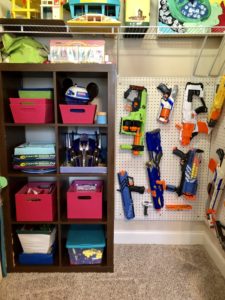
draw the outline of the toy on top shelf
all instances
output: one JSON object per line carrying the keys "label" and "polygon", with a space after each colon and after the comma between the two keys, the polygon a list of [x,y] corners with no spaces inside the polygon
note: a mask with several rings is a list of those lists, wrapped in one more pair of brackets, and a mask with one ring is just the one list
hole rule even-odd
{"label": "toy on top shelf", "polygon": [[120,5],[120,1],[118,0],[100,0],[98,3],[98,0],[95,1],[91,0],[70,0],[68,1],[69,3],[70,11],[72,19],[79,17],[86,14],[100,14],[117,19],[119,19]]}
{"label": "toy on top shelf", "polygon": [[193,1],[186,0],[182,1],[176,0],[159,0],[158,13],[158,19],[159,33],[165,34],[178,33],[192,34],[198,33],[219,32],[223,32],[225,29],[217,27],[224,27],[224,2],[221,0],[212,1],[206,0],[191,0]]}
{"label": "toy on top shelf", "polygon": [[139,155],[143,154],[144,148],[144,134],[146,118],[147,93],[147,89],[145,87],[141,86],[130,85],[129,89],[124,93],[124,98],[128,100],[131,104],[126,106],[127,109],[130,113],[128,117],[121,117],[120,132],[121,134],[132,135],[134,136],[134,141],[132,145],[123,144],[119,147],[123,150],[132,150],[133,155]]}
{"label": "toy on top shelf", "polygon": [[176,84],[173,88],[173,89],[167,87],[165,84],[162,83],[156,88],[161,91],[163,95],[161,99],[160,108],[160,109],[157,120],[163,123],[168,123],[170,119],[174,104],[174,102],[176,98],[178,90],[178,86]]}
{"label": "toy on top shelf", "polygon": [[[97,0],[93,2],[92,0],[84,0],[86,1],[78,0],[69,0],[70,11],[72,19],[66,22],[71,26],[71,31],[83,31],[86,29],[79,28],[83,26],[94,27],[89,29],[90,32],[111,32],[112,29],[106,27],[113,26],[120,26],[119,16],[120,6],[120,0],[103,0],[98,2]],[[100,26],[101,28],[95,28]],[[102,28],[104,26],[107,28]]]}
{"label": "toy on top shelf", "polygon": [[34,18],[38,18],[40,15],[40,0],[11,0],[12,4],[11,5],[11,13],[13,18],[20,18],[25,16],[25,18],[29,19]]}
{"label": "toy on top shelf", "polygon": [[64,0],[41,0],[41,6],[40,4],[41,10],[41,19],[63,19],[63,5],[68,1]]}
{"label": "toy on top shelf", "polygon": [[[204,133],[208,134],[209,130],[208,125],[206,121],[198,121],[197,118],[198,114],[202,113],[206,113],[208,110],[204,100],[204,88],[202,83],[195,83],[187,82],[184,95],[183,105],[182,118],[182,124],[176,124],[176,126],[180,131],[180,141],[183,146],[189,145],[192,138],[199,133]],[[201,101],[201,105],[195,109],[193,109],[193,103],[194,97],[198,97]]]}
{"label": "toy on top shelf", "polygon": [[145,34],[141,34],[140,33],[144,33],[146,32],[148,28],[147,28],[150,24],[150,1],[148,0],[136,1],[130,0],[126,0],[125,2],[124,0],[125,8],[125,18],[124,23],[125,21],[125,26],[130,26],[124,31],[131,33],[139,33],[139,34],[125,34],[124,38],[143,38]]}

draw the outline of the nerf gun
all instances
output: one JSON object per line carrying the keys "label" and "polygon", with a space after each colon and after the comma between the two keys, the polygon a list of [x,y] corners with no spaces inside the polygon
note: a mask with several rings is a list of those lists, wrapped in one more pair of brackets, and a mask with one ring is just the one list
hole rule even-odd
{"label": "nerf gun", "polygon": [[218,85],[217,89],[211,108],[208,117],[208,126],[214,128],[220,116],[224,102],[225,98],[225,76],[224,74],[221,78],[219,86]]}
{"label": "nerf gun", "polygon": [[224,230],[225,232],[225,226],[223,224],[222,225],[220,221],[216,221],[215,224],[215,228],[217,236],[222,247],[225,252],[225,236],[223,232]]}
{"label": "nerf gun", "polygon": [[[186,85],[184,96],[183,109],[183,117],[182,124],[177,124],[176,126],[180,131],[180,140],[182,145],[185,146],[190,144],[191,139],[199,133],[208,133],[208,127],[207,122],[199,121],[197,119],[198,114],[207,112],[207,108],[203,98],[204,96],[203,84],[201,83],[192,83],[188,82]],[[193,100],[194,96],[197,96],[200,100],[202,105],[197,108],[194,111],[192,107],[193,105]]]}
{"label": "nerf gun", "polygon": [[145,87],[139,86],[130,85],[129,89],[124,93],[124,98],[131,102],[130,113],[128,117],[121,117],[120,134],[134,135],[134,141],[132,145],[125,144],[120,146],[121,149],[126,150],[132,150],[133,155],[139,155],[143,153],[144,149],[143,140],[144,142],[144,133],[146,118],[146,110],[147,94],[147,90]]}
{"label": "nerf gun", "polygon": [[198,183],[197,177],[200,163],[201,163],[201,155],[204,151],[200,149],[196,149],[196,148],[189,150],[186,154],[180,150],[176,148],[174,148],[173,153],[179,157],[180,157],[181,161],[180,163],[181,167],[181,173],[182,171],[181,179],[180,183],[178,187],[176,187],[172,185],[166,185],[166,190],[173,192],[176,192],[178,196],[182,196],[183,195],[186,199],[187,200],[195,200],[196,196],[197,189]]}
{"label": "nerf gun", "polygon": [[208,188],[208,195],[209,195],[206,207],[206,212],[207,220],[209,224],[210,227],[214,227],[216,218],[216,214],[219,203],[224,189],[225,183],[225,165],[224,154],[225,156],[223,149],[220,148],[216,151],[219,157],[221,163],[217,163],[214,159],[210,159],[209,164],[209,168],[212,173],[213,173],[213,178],[211,183],[209,183]]}
{"label": "nerf gun", "polygon": [[173,89],[167,87],[165,84],[162,83],[156,88],[161,91],[163,95],[162,96],[160,105],[160,109],[157,120],[163,123],[168,123],[170,119],[172,111],[174,106],[174,102],[176,98],[178,90],[178,86],[176,84],[173,88]]}
{"label": "nerf gun", "polygon": [[134,186],[134,182],[133,177],[129,177],[127,172],[123,170],[118,173],[119,186],[120,184],[120,190],[119,190],[121,193],[123,206],[124,214],[127,219],[133,219],[135,216],[133,202],[132,196],[131,192],[137,192],[141,194],[143,194],[145,190],[145,187],[141,186]]}
{"label": "nerf gun", "polygon": [[[157,129],[150,132],[146,132],[146,142],[149,154],[149,160],[146,165],[147,166],[147,170],[149,181],[151,192],[152,199],[153,203],[155,209],[161,209],[164,205],[163,190],[164,182],[160,180],[160,169],[159,165],[163,154],[161,144],[160,129]],[[144,214],[147,214],[146,210]]]}

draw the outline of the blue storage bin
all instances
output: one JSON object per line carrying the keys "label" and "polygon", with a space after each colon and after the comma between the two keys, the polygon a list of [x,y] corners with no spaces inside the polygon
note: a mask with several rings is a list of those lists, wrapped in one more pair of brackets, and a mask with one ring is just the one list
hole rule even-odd
{"label": "blue storage bin", "polygon": [[105,238],[104,229],[103,225],[81,225],[75,224],[70,226],[67,237],[66,249],[68,247],[68,251],[70,260],[70,264],[76,265],[89,264],[100,264],[102,261],[103,253],[105,246]]}
{"label": "blue storage bin", "polygon": [[19,254],[19,264],[26,265],[53,265],[54,261],[55,248],[53,248],[51,253],[44,254],[40,253],[23,253]]}

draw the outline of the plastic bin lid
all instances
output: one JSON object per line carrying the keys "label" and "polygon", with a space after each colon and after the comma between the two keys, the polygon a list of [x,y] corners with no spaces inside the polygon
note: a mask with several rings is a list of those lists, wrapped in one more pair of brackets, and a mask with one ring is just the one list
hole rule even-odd
{"label": "plastic bin lid", "polygon": [[53,88],[20,88],[19,91],[53,91]]}
{"label": "plastic bin lid", "polygon": [[101,225],[87,224],[89,225],[83,225],[73,224],[75,225],[71,225],[71,226],[68,233],[67,238],[66,248],[84,248],[84,249],[96,247],[97,248],[101,248],[105,247],[105,242],[104,227]]}

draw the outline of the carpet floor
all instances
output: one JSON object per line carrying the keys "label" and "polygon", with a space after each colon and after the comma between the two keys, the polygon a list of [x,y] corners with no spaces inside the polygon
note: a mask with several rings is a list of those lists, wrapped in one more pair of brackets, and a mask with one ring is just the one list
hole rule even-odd
{"label": "carpet floor", "polygon": [[182,300],[225,300],[225,280],[205,250],[202,246],[135,245],[115,245],[115,268],[114,273],[22,273],[10,273],[5,280],[0,281],[0,300],[65,300],[109,300],[113,299],[120,300]]}

